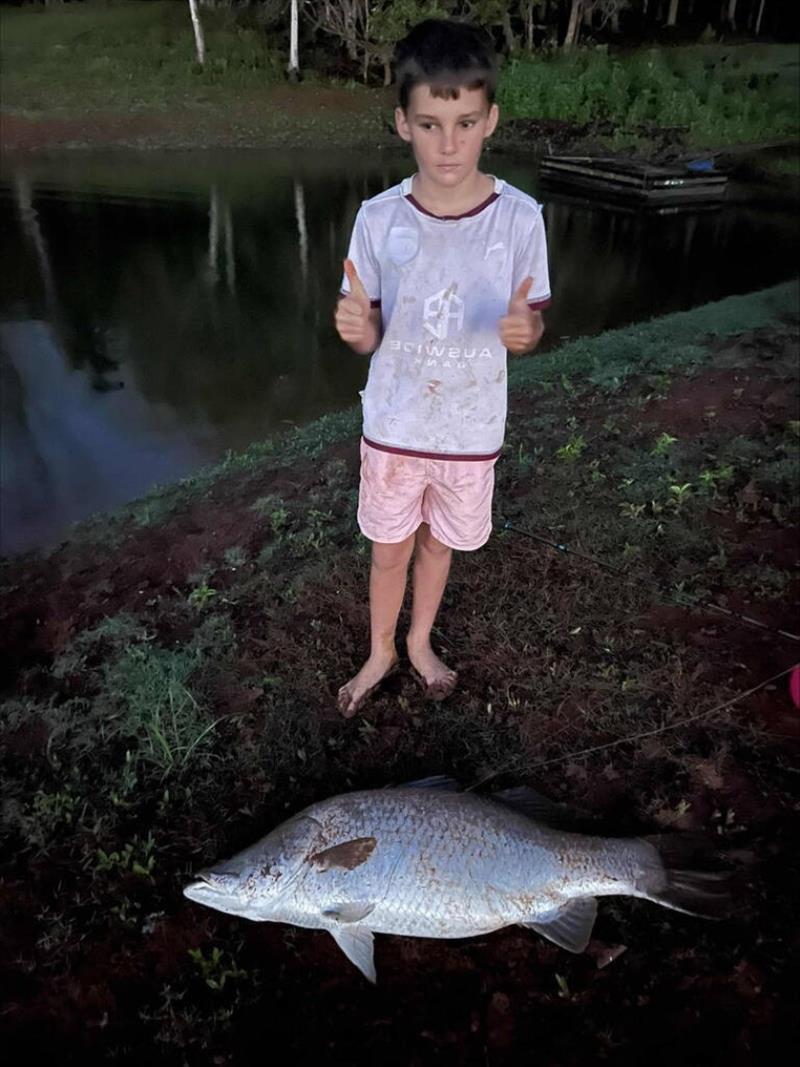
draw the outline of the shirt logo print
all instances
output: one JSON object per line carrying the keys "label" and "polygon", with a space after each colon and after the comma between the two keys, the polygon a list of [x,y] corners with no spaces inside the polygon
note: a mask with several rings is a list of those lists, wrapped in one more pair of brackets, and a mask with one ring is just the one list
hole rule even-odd
{"label": "shirt logo print", "polygon": [[427,298],[424,304],[424,327],[436,340],[443,340],[448,337],[450,320],[455,320],[457,329],[462,329],[464,318],[464,301],[455,294],[455,283],[449,287]]}

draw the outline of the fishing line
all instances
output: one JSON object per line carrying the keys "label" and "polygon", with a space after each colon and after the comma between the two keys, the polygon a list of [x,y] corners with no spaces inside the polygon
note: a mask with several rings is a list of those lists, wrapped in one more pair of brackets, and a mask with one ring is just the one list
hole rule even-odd
{"label": "fishing line", "polygon": [[[664,726],[630,735],[605,743],[536,762],[525,767],[526,772],[535,770],[542,767],[589,755],[625,744],[656,736],[671,730],[678,729],[690,723],[705,719],[731,707],[737,703],[784,677],[800,667],[800,660],[798,662],[761,682],[755,686],[718,705]],[[475,789],[510,769],[520,757],[514,758],[469,787],[467,792]]]}
{"label": "fishing line", "polygon": [[682,607],[705,607],[750,626],[758,628],[795,642],[800,642],[800,635],[776,628],[751,617],[724,607],[707,599],[669,591],[665,594],[654,584],[631,578],[626,571],[599,558],[576,550],[567,545],[513,525],[509,520],[503,524],[503,529],[529,538],[554,549],[563,554],[570,555],[588,562],[620,577],[630,584],[637,585],[661,596],[667,595]]}

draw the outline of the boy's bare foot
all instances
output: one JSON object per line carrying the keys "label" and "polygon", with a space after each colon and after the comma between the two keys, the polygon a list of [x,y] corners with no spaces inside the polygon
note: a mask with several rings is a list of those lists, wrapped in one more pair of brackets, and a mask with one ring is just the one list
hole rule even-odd
{"label": "boy's bare foot", "polygon": [[456,672],[449,668],[436,656],[428,642],[418,646],[408,641],[407,645],[409,658],[412,665],[412,674],[423,689],[426,698],[435,701],[441,701],[447,698],[456,688],[458,676]]}
{"label": "boy's bare foot", "polygon": [[370,656],[356,676],[340,688],[337,699],[338,711],[346,718],[353,717],[376,688],[395,671],[399,661],[395,652],[382,652]]}

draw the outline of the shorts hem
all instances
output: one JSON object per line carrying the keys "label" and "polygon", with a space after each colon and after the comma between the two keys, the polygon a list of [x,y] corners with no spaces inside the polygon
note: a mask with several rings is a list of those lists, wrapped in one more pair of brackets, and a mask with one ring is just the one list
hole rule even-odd
{"label": "shorts hem", "polygon": [[398,544],[404,541],[415,533],[425,520],[420,519],[418,523],[407,533],[399,537],[388,539],[384,537],[375,537],[365,529],[365,526],[360,519],[357,519],[359,529],[363,536],[374,543],[385,544]]}
{"label": "shorts hem", "polygon": [[443,536],[430,525],[432,535],[439,541],[447,547],[454,551],[467,552],[476,551],[485,545],[491,536],[492,530],[491,526],[485,536],[473,543],[456,545],[452,544],[450,540]]}

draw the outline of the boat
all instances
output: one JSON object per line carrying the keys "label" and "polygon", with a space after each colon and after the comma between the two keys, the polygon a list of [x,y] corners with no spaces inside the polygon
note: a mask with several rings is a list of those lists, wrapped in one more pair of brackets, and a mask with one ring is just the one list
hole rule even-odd
{"label": "boat", "polygon": [[716,171],[713,159],[699,159],[668,165],[662,165],[610,157],[572,156],[546,156],[540,162],[540,178],[550,187],[568,187],[596,195],[601,199],[616,199],[631,203],[657,206],[687,204],[718,203],[724,199],[727,185],[727,176]]}

